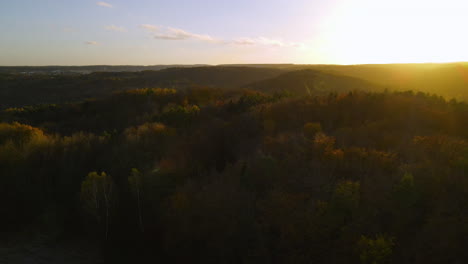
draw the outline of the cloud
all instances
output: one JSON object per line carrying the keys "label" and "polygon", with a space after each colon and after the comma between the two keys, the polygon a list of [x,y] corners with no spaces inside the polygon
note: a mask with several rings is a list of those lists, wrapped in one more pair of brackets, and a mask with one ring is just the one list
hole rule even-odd
{"label": "cloud", "polygon": [[286,47],[299,47],[303,45],[302,43],[290,42],[285,42],[281,40],[267,38],[265,37],[258,37],[256,38],[239,38],[234,40],[230,42],[230,44],[239,45],[262,45],[267,46]]}
{"label": "cloud", "polygon": [[161,27],[159,26],[148,24],[144,24],[140,25],[140,28],[142,28],[148,31],[153,32],[159,31]]}
{"label": "cloud", "polygon": [[253,39],[249,38],[239,38],[234,40],[230,43],[237,45],[255,45],[256,43],[257,42]]}
{"label": "cloud", "polygon": [[143,24],[139,27],[151,33],[152,37],[156,39],[165,40],[184,40],[193,39],[201,41],[210,42],[218,42],[222,41],[214,38],[214,37],[207,35],[191,33],[182,29],[148,24]]}
{"label": "cloud", "polygon": [[99,45],[99,43],[95,41],[88,41],[84,42],[86,45]]}
{"label": "cloud", "polygon": [[124,27],[120,27],[113,25],[108,25],[110,26],[105,26],[104,28],[109,31],[122,32],[127,32],[127,31]]}
{"label": "cloud", "polygon": [[281,40],[267,38],[263,37],[249,38],[245,37],[229,40],[218,38],[208,35],[204,34],[200,34],[189,32],[185,30],[177,28],[160,26],[148,24],[143,24],[139,27],[144,29],[150,33],[153,38],[161,40],[169,40],[174,41],[179,40],[195,40],[217,44],[224,44],[245,46],[248,45],[266,46],[285,47],[299,47],[304,44],[292,42],[285,42]]}
{"label": "cloud", "polygon": [[165,28],[162,32],[154,34],[153,37],[157,39],[170,40],[180,40],[195,39],[200,41],[211,42],[217,42],[218,40],[208,35],[204,35],[192,33],[189,32],[181,29],[168,27],[169,28]]}
{"label": "cloud", "polygon": [[100,2],[96,2],[96,5],[104,7],[110,8],[114,7],[110,4],[105,2],[99,1]]}

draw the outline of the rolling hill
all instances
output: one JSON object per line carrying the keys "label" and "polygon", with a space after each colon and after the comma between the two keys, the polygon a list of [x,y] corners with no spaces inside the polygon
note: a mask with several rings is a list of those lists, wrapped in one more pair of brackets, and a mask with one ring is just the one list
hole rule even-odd
{"label": "rolling hill", "polygon": [[357,90],[366,91],[380,91],[384,89],[383,86],[356,78],[347,76],[332,74],[309,69],[288,72],[273,78],[256,82],[244,87],[247,88],[269,93],[274,92],[281,92],[285,91],[297,95],[311,95],[326,94],[330,92],[335,92],[339,93]]}
{"label": "rolling hill", "polygon": [[391,90],[396,90],[403,91],[410,90],[441,95],[449,99],[454,98],[466,101],[468,100],[468,63],[461,62],[459,63],[428,63],[406,64],[385,64],[363,65],[296,65],[287,69],[311,69],[333,74],[354,77],[387,87]]}

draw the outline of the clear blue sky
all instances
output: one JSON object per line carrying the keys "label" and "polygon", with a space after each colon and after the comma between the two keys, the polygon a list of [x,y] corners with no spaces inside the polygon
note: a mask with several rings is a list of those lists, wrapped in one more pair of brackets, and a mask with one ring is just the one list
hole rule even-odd
{"label": "clear blue sky", "polygon": [[[378,1],[360,0],[141,0],[109,0],[103,1],[79,0],[0,0],[0,65],[55,65],[130,64],[144,65],[165,64],[191,64],[198,63],[211,64],[234,63],[344,63],[399,62],[409,57],[417,61],[465,60],[467,39],[460,32],[465,26],[467,7],[456,0],[445,0],[447,13],[440,12],[443,1],[428,1],[413,0],[414,5],[408,5],[409,0]],[[444,39],[457,43],[448,54],[448,46],[433,52],[441,43],[429,47],[423,43],[431,41],[431,36],[438,33],[443,34]],[[425,30],[424,24],[416,25],[411,21],[425,21],[432,27],[442,19],[453,19],[442,24],[450,29],[451,35],[447,33],[447,28],[441,28],[440,32]],[[399,50],[393,53],[387,51],[387,57],[378,57],[384,50],[396,46]],[[423,30],[422,37],[417,39],[410,30]],[[413,37],[412,45],[401,45],[403,37],[408,44]],[[422,3],[427,8],[419,12]]]}

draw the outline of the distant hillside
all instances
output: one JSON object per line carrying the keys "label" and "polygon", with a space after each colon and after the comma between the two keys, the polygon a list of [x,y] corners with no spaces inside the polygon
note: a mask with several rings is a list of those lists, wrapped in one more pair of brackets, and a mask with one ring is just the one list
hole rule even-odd
{"label": "distant hillside", "polygon": [[270,68],[235,67],[234,67],[215,66],[217,67],[176,68],[172,68],[163,70],[156,72],[143,72],[138,74],[138,78],[153,85],[158,85],[167,87],[172,86],[178,87],[183,86],[196,84],[199,85],[214,86],[220,88],[237,88],[248,84],[254,82],[278,76],[284,72],[280,69]]}
{"label": "distant hillside", "polygon": [[278,76],[284,72],[280,69],[270,68],[226,67],[194,67],[192,68],[173,68],[156,71],[128,72],[100,72],[84,75],[57,75],[45,74],[35,75],[13,74],[0,74],[0,108],[28,105],[59,103],[74,101],[80,101],[87,98],[100,97],[108,95],[116,91],[128,90],[137,88],[154,87],[174,88],[181,89],[195,85],[207,86],[221,88],[238,88],[254,82]]}
{"label": "distant hillside", "polygon": [[383,90],[383,87],[357,78],[326,73],[315,70],[307,69],[284,73],[285,74],[266,80],[255,82],[244,87],[257,90],[264,92],[278,92],[285,91],[300,95],[314,95],[335,92],[339,93],[348,91],[359,90],[373,90],[371,91]]}
{"label": "distant hillside", "polygon": [[[198,65],[162,65],[142,66],[124,65],[116,66],[102,65],[80,66],[45,66],[41,67],[29,66],[12,67],[8,66],[0,66],[0,74],[10,74],[33,75],[38,79],[37,75],[73,75],[85,73],[107,72],[114,77],[118,73],[118,78],[137,80],[137,84],[152,82],[163,85],[180,86],[189,83],[197,83],[227,87],[236,87],[247,84],[250,82],[272,77],[266,69],[273,71],[292,71],[309,69],[357,78],[385,86],[392,90],[411,90],[437,94],[450,98],[455,98],[468,101],[468,62],[458,63],[429,63],[395,64],[345,65],[317,65],[295,64],[229,64],[216,66]],[[3,95],[2,90],[6,84],[0,79],[0,95]],[[110,77],[105,75],[97,75],[83,78],[90,80],[96,77]],[[161,71],[159,73],[140,73],[144,71]],[[187,71],[179,70],[187,67]],[[257,79],[258,74],[263,78]]]}
{"label": "distant hillside", "polygon": [[373,65],[366,65],[345,67],[341,68],[338,67],[332,71],[339,74],[343,74],[360,78],[384,85],[390,85],[396,89],[401,90],[415,90],[442,95],[448,98],[455,98],[468,100],[468,63],[450,63],[448,64],[419,64]]}
{"label": "distant hillside", "polygon": [[[55,66],[47,68],[48,72],[31,74],[25,73],[3,73],[0,66],[0,108],[42,104],[52,104],[75,101],[109,95],[113,92],[139,88],[154,87],[183,89],[193,86],[207,86],[225,89],[246,88],[270,92],[286,90],[301,95],[312,93],[340,92],[354,90],[367,90],[378,91],[384,88],[391,90],[412,90],[441,95],[447,98],[455,98],[468,101],[468,63],[450,63],[446,64],[398,64],[376,65],[309,65],[277,64],[235,65],[167,68],[154,71],[142,70],[149,68],[144,66],[104,66],[66,67],[56,66],[60,69],[104,70],[87,74],[72,73],[62,74],[53,72]],[[16,70],[27,70],[28,67],[17,67]],[[113,69],[116,72],[106,72]],[[29,67],[33,69],[38,67]]]}
{"label": "distant hillside", "polygon": [[121,72],[125,71],[130,72],[150,70],[154,71],[159,70],[170,68],[179,67],[194,67],[207,66],[205,65],[152,65],[148,66],[138,65],[91,65],[87,66],[0,66],[0,73],[12,73],[35,74],[45,73],[52,74],[60,74],[81,73],[104,72]]}
{"label": "distant hillside", "polygon": [[410,90],[419,91],[441,95],[449,99],[455,98],[468,101],[468,63],[447,63],[443,64],[429,63],[421,64],[392,64],[370,65],[296,65],[291,68],[300,69],[312,69],[339,75],[344,75],[361,79],[385,86],[393,90]]}

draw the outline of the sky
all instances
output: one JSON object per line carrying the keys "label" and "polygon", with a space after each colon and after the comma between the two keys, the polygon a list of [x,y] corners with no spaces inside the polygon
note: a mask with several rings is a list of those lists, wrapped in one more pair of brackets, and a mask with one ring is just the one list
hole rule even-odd
{"label": "sky", "polygon": [[83,0],[0,0],[0,65],[130,65],[274,63],[323,64],[347,64],[468,61],[468,35],[465,30],[468,23],[468,1],[464,0],[256,0],[110,0],[103,1]]}

